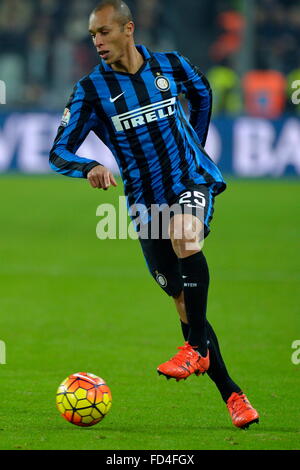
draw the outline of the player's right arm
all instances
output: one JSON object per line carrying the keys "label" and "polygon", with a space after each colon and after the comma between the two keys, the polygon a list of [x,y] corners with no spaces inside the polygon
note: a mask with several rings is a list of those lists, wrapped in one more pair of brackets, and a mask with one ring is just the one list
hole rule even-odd
{"label": "player's right arm", "polygon": [[92,187],[106,189],[111,185],[116,186],[117,184],[110,170],[103,166],[98,161],[78,156],[76,152],[89,133],[93,128],[97,128],[97,135],[101,135],[101,123],[95,112],[91,101],[87,95],[81,83],[78,82],[74,89],[65,109],[53,146],[50,152],[49,160],[50,166],[54,171],[67,176],[79,178],[87,178]]}

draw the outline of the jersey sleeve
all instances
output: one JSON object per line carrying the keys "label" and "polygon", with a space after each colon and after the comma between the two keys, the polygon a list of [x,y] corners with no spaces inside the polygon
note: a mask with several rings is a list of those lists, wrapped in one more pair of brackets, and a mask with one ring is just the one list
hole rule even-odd
{"label": "jersey sleeve", "polygon": [[79,81],[72,93],[64,111],[60,125],[52,148],[49,157],[49,163],[51,168],[58,173],[71,177],[86,178],[88,172],[94,167],[100,164],[99,162],[76,155],[76,152],[91,130],[95,127],[99,128],[99,120],[94,112],[92,104],[86,95],[85,91]]}
{"label": "jersey sleeve", "polygon": [[177,53],[176,53],[180,63],[180,71],[179,75],[181,84],[181,89],[188,101],[190,116],[190,123],[196,132],[202,146],[204,147],[206,142],[209,125],[211,117],[212,105],[212,92],[209,83],[207,79],[197,66],[192,65],[190,61],[186,58]]}

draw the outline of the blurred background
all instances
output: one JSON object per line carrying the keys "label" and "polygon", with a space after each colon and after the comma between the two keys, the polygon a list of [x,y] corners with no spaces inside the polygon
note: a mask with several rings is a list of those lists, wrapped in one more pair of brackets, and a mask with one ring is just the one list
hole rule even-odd
{"label": "blurred background", "polygon": [[[267,176],[298,175],[300,171],[300,129],[299,125],[300,107],[300,65],[300,4],[295,0],[127,0],[136,20],[136,42],[144,44],[154,50],[177,50],[186,56],[206,74],[212,86],[214,100],[212,122],[207,145],[208,151],[224,172],[241,176]],[[47,158],[63,109],[76,81],[89,72],[99,61],[87,31],[88,17],[98,0],[23,0],[0,0],[0,80],[6,84],[6,101],[0,105],[0,173],[12,170],[34,173],[44,173],[49,171]],[[92,134],[79,151],[80,155],[97,154],[97,158],[118,172],[110,153],[105,152]]]}

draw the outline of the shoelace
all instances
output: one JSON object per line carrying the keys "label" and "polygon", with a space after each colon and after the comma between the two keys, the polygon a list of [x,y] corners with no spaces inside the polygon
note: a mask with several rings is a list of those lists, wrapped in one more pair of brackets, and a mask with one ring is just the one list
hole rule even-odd
{"label": "shoelace", "polygon": [[246,404],[248,409],[249,407],[250,409],[250,404],[245,395],[243,394],[233,397],[228,405],[231,407],[232,407],[234,413],[238,413],[244,409],[244,404]]}
{"label": "shoelace", "polygon": [[187,353],[191,355],[194,350],[189,344],[186,344],[183,346],[176,348],[180,350],[175,356],[171,358],[171,361],[175,362],[176,365],[181,365],[183,359],[186,359],[186,355]]}

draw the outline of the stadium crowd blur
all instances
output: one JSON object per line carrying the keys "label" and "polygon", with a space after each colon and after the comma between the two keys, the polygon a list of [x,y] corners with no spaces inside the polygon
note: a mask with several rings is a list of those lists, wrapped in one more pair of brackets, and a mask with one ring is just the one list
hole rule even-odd
{"label": "stadium crowd blur", "polygon": [[[300,4],[298,0],[248,0],[248,11],[245,0],[127,0],[136,20],[136,43],[143,43],[153,50],[177,50],[187,57],[207,75],[214,92],[214,115],[235,115],[245,113],[276,118],[284,112],[300,114],[300,106],[291,105],[292,82],[300,78]],[[11,109],[39,109],[61,110],[76,81],[90,71],[99,61],[87,31],[87,21],[90,11],[97,5],[97,0],[0,0],[0,77],[7,85],[7,103]]]}

